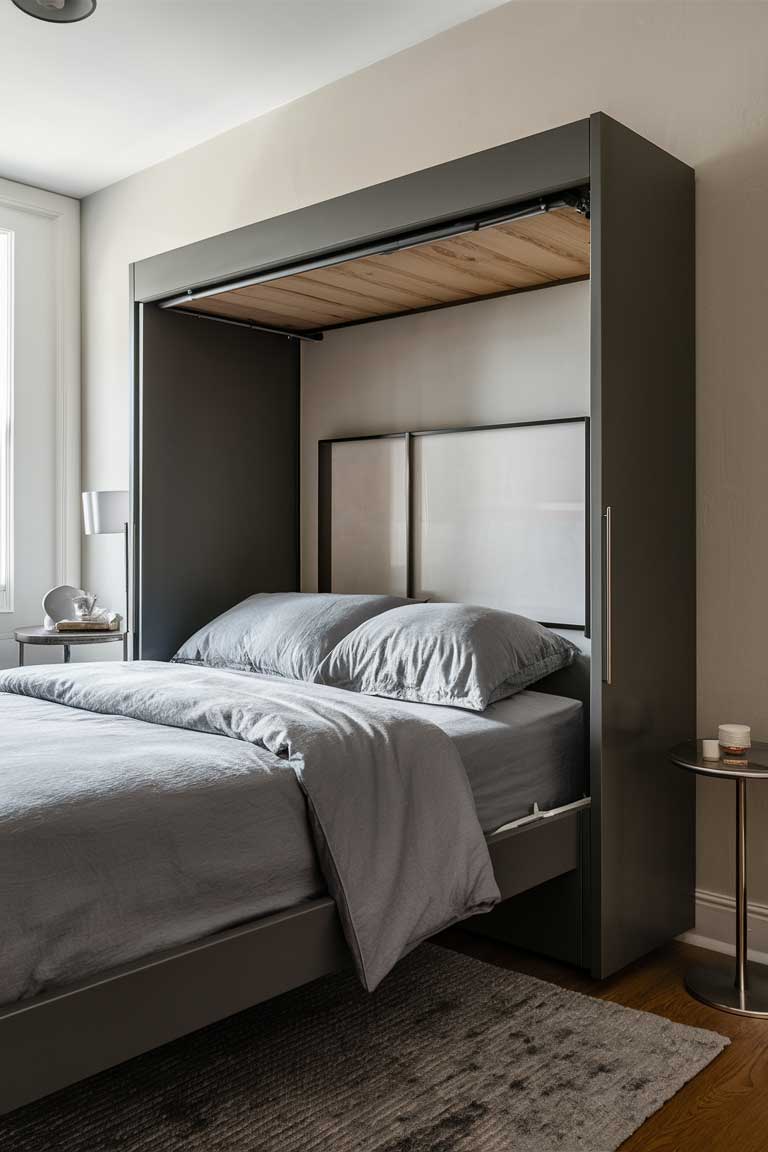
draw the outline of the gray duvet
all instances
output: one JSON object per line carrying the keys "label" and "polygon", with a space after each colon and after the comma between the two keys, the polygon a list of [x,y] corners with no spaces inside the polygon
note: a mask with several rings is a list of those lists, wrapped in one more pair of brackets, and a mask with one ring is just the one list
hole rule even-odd
{"label": "gray duvet", "polygon": [[334,897],[362,982],[372,990],[402,955],[442,927],[493,905],[499,895],[464,768],[451,740],[434,725],[376,701],[335,689],[220,670],[139,662],[18,669],[0,674],[0,1002],[12,1001],[295,904],[327,888]]}

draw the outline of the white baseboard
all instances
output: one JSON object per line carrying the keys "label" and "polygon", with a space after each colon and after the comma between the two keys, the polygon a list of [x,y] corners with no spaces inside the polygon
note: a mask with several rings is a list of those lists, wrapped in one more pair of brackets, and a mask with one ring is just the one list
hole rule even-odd
{"label": "white baseboard", "polygon": [[[696,921],[694,929],[681,935],[678,939],[691,944],[731,955],[735,955],[735,897],[702,890],[696,890]],[[749,958],[759,963],[768,963],[768,905],[748,902],[748,926]]]}

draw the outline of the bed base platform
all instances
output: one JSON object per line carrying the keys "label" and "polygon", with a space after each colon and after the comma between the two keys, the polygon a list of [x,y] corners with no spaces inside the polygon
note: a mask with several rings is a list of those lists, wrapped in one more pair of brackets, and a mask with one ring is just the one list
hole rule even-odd
{"label": "bed base platform", "polygon": [[[535,866],[537,881],[524,887],[517,883],[514,891],[504,892],[504,901],[486,914],[468,919],[460,926],[469,932],[534,952],[577,967],[589,968],[591,964],[589,907],[590,843],[590,799],[585,799],[562,809],[539,815],[540,836],[537,842],[537,851],[548,840],[550,874],[545,877],[543,869]],[[562,830],[554,825],[570,815]]]}
{"label": "bed base platform", "polygon": [[[0,1115],[165,1043],[325,975],[351,967],[351,960],[332,899],[319,898],[202,940],[143,959],[69,987],[0,1009],[0,1050],[4,1075],[0,1079]],[[579,868],[582,811],[567,810],[550,818],[491,834],[487,839],[496,877],[504,900]]]}

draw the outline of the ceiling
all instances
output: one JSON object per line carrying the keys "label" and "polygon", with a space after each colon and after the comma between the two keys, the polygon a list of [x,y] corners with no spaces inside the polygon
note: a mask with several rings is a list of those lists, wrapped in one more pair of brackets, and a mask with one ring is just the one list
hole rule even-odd
{"label": "ceiling", "polygon": [[9,0],[0,0],[0,176],[81,197],[464,21],[500,5],[504,0],[99,0],[95,15],[82,22],[60,26],[29,18]]}

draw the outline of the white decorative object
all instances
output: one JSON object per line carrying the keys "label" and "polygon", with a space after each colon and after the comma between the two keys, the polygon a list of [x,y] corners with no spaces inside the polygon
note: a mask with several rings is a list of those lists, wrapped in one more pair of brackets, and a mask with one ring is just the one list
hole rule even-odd
{"label": "white decorative object", "polygon": [[44,628],[54,630],[57,623],[61,620],[74,616],[74,598],[83,595],[83,590],[70,585],[60,585],[49,590],[43,598],[42,604],[45,615]]}
{"label": "white decorative object", "polygon": [[704,739],[702,742],[702,755],[705,760],[717,761],[720,757],[720,745],[718,739]]}
{"label": "white decorative object", "polygon": [[751,730],[749,726],[737,724],[725,724],[719,726],[718,732],[719,742],[721,749],[731,755],[739,755],[751,748]]}
{"label": "white decorative object", "polygon": [[87,18],[96,10],[97,0],[11,0],[16,7],[27,14],[38,19],[58,23],[71,23]]}

